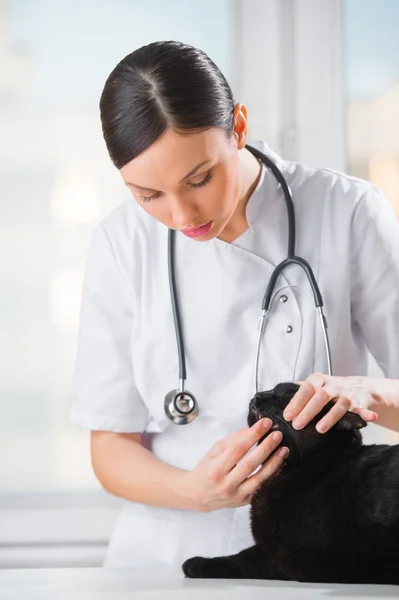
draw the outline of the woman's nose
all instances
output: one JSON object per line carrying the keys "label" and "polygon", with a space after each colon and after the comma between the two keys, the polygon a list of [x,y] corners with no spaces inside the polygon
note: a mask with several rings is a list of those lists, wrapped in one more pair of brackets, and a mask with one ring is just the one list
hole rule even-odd
{"label": "woman's nose", "polygon": [[198,218],[198,212],[196,207],[181,200],[175,200],[172,206],[172,215],[174,226],[177,229],[181,230],[193,227],[202,224],[197,222]]}

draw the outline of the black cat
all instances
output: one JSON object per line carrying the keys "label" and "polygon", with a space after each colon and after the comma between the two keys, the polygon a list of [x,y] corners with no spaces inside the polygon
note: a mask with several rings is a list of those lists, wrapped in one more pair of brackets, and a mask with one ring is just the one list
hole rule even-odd
{"label": "black cat", "polygon": [[262,417],[269,417],[283,434],[283,444],[289,447],[290,455],[278,473],[259,487],[251,502],[251,526],[255,545],[235,555],[215,558],[192,557],[182,565],[186,577],[203,578],[250,578],[300,581],[305,582],[399,584],[399,445],[363,445],[360,430],[367,423],[355,413],[347,413],[327,434],[319,434],[314,426],[333,405],[331,401],[316,418],[302,430],[297,431],[283,418],[283,411],[299,387],[293,383],[282,383],[269,392],[261,392],[251,400],[248,419],[249,427]]}

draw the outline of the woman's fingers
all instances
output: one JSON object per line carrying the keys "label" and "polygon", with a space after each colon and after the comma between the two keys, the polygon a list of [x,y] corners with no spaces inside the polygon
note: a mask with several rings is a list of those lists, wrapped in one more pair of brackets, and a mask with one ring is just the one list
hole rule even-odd
{"label": "woman's fingers", "polygon": [[[301,411],[294,419],[292,423],[293,427],[298,430],[304,428],[325,406],[328,402],[332,399],[327,388],[323,387],[316,392],[307,403]],[[347,409],[348,410],[350,403]]]}
{"label": "woman's fingers", "polygon": [[326,405],[330,400],[335,403],[331,409],[318,423],[316,429],[321,433],[326,432],[342,418],[347,411],[354,411],[367,421],[375,421],[378,417],[377,413],[370,411],[367,407],[370,401],[370,395],[364,388],[357,377],[336,377],[315,373],[310,376],[300,387],[284,411],[284,418],[288,421],[292,420],[292,424],[295,429],[302,429],[312,421]]}
{"label": "woman's fingers", "polygon": [[215,468],[221,475],[228,474],[235,466],[248,452],[272,427],[272,421],[268,418],[263,418],[258,421],[250,428],[239,430],[223,440],[222,441],[224,449],[216,459],[214,464]]}
{"label": "woman's fingers", "polygon": [[359,409],[358,413],[365,421],[370,422],[376,421],[378,418],[378,414],[375,412],[368,409]]}
{"label": "woman's fingers", "polygon": [[365,420],[370,422],[375,421],[378,417],[377,413],[374,412],[367,409],[359,409],[355,407],[352,408],[352,402],[347,398],[340,397],[336,402],[329,412],[317,423],[316,430],[320,433],[325,433],[339,421],[349,410],[358,414]]}
{"label": "woman's fingers", "polygon": [[288,421],[295,419],[308,403],[314,395],[316,390],[313,384],[309,381],[305,381],[300,387],[289,403],[284,411],[284,418]]}
{"label": "woman's fingers", "polygon": [[226,482],[234,488],[236,488],[256,470],[263,462],[267,460],[281,442],[283,437],[281,431],[277,431],[270,434],[257,446],[250,451],[235,467],[228,476]]}
{"label": "woman's fingers", "polygon": [[250,498],[262,483],[267,480],[279,470],[289,454],[288,448],[284,447],[275,452],[273,456],[267,460],[263,466],[258,471],[243,482],[240,487],[240,493]]}
{"label": "woman's fingers", "polygon": [[344,397],[344,398],[340,397],[336,402],[329,412],[324,416],[322,420],[318,422],[316,426],[316,430],[320,433],[324,433],[330,429],[334,425],[347,413],[351,406],[351,403],[349,399]]}

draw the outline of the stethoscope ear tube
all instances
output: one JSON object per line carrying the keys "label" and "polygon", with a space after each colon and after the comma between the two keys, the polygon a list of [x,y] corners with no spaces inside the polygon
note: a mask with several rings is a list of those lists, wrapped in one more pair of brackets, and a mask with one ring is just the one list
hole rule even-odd
{"label": "stethoscope ear tube", "polygon": [[[315,306],[318,311],[324,338],[328,367],[328,373],[332,375],[331,354],[326,319],[323,312],[323,300],[313,272],[306,260],[295,255],[296,230],[294,205],[291,191],[283,175],[275,163],[267,156],[255,148],[246,145],[247,149],[265,165],[273,174],[281,186],[286,204],[288,220],[288,247],[287,258],[276,267],[271,276],[262,301],[262,313],[258,333],[255,367],[255,393],[258,393],[258,370],[261,339],[266,319],[270,309],[273,294],[278,278],[289,265],[298,265],[304,270],[312,290]],[[170,420],[177,424],[185,424],[191,422],[197,415],[199,411],[198,403],[194,395],[184,389],[186,377],[186,367],[184,346],[175,280],[175,232],[172,228],[168,230],[168,270],[170,291],[177,344],[179,363],[179,370],[180,390],[173,390],[166,395],[164,405],[165,413]]]}
{"label": "stethoscope ear tube", "polygon": [[300,257],[293,256],[284,260],[274,270],[270,278],[262,303],[262,310],[269,312],[272,297],[276,284],[278,278],[287,267],[291,265],[298,265],[304,270],[312,290],[316,308],[323,307],[323,300],[317,283],[310,265],[305,260]]}
{"label": "stethoscope ear tube", "polygon": [[175,252],[175,232],[173,229],[169,229],[168,234],[168,270],[170,291],[172,306],[175,329],[179,361],[179,380],[183,383],[186,379],[186,367],[184,346],[181,328],[181,321],[177,297],[175,277],[175,260],[174,256]]}
{"label": "stethoscope ear tube", "polygon": [[176,337],[179,361],[179,370],[180,390],[173,390],[166,395],[164,405],[164,409],[167,416],[174,424],[186,424],[194,420],[199,411],[198,403],[194,395],[184,389],[186,377],[186,369],[184,345],[181,327],[181,321],[178,304],[175,277],[175,261],[174,257],[175,243],[175,231],[169,228],[168,235],[168,265],[169,283]]}
{"label": "stethoscope ear tube", "polygon": [[272,173],[282,188],[287,210],[288,226],[288,243],[287,258],[291,258],[295,256],[296,230],[296,226],[295,213],[291,190],[290,189],[286,180],[282,173],[275,163],[265,154],[252,146],[246,145],[245,148],[249,151],[265,165]]}

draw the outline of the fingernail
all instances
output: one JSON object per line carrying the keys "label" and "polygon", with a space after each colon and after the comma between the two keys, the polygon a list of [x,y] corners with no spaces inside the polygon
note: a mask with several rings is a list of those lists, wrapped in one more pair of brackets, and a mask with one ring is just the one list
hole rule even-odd
{"label": "fingernail", "polygon": [[300,421],[292,421],[294,422],[292,424],[294,428],[298,430],[301,429],[302,429],[303,425],[304,424]]}
{"label": "fingernail", "polygon": [[275,441],[280,441],[278,440],[282,439],[282,435],[281,432],[275,432],[274,434],[273,432],[272,439]]}
{"label": "fingernail", "polygon": [[271,419],[267,418],[263,420],[263,427],[266,429],[270,428],[272,424],[272,423]]}
{"label": "fingernail", "polygon": [[291,420],[293,416],[293,413],[290,411],[286,411],[288,412],[284,412],[283,415],[286,421],[287,420]]}
{"label": "fingernail", "polygon": [[327,424],[323,423],[319,423],[318,425],[317,423],[316,430],[320,433],[324,433],[327,429]]}
{"label": "fingernail", "polygon": [[278,456],[284,459],[289,456],[289,449],[286,447],[284,447],[279,451]]}

